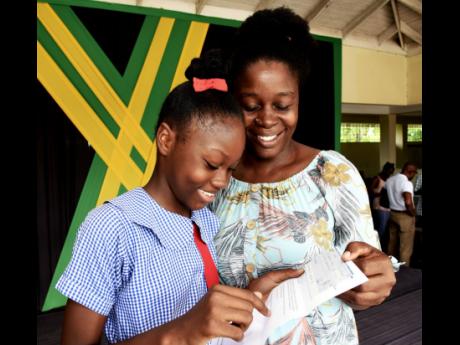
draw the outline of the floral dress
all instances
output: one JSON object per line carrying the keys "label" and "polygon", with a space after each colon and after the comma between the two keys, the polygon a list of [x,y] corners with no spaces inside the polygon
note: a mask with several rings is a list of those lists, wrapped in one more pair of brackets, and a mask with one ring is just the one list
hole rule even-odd
{"label": "floral dress", "polygon": [[[357,169],[342,155],[334,151],[321,151],[309,164],[306,168],[283,181],[267,183],[248,183],[231,178],[228,188],[221,191],[210,207],[219,217],[221,224],[220,230],[214,239],[218,257],[218,270],[223,284],[245,288],[251,280],[273,270],[294,267],[323,250],[332,250],[336,248],[342,253],[350,241],[364,241],[380,249],[377,233],[374,229],[365,185]],[[333,298],[319,306],[303,318],[288,321],[275,330],[266,341],[261,339],[261,344],[317,344],[350,345],[359,343],[354,316],[352,309],[338,298]]]}

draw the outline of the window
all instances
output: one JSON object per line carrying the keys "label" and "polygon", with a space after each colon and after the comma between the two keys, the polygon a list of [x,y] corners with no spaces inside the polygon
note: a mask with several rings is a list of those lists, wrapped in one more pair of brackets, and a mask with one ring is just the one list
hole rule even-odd
{"label": "window", "polygon": [[422,142],[422,124],[408,124],[407,127],[407,142]]}
{"label": "window", "polygon": [[380,142],[380,123],[341,123],[341,137],[340,141],[343,143],[352,143],[375,142]]}

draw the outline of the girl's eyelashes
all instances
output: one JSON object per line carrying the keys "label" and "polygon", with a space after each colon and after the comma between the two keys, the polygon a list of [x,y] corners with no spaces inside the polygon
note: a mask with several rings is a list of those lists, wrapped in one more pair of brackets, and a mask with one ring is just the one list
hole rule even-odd
{"label": "girl's eyelashes", "polygon": [[212,170],[217,170],[219,167],[213,164],[206,160],[205,160],[207,167]]}
{"label": "girl's eyelashes", "polygon": [[[206,165],[208,169],[213,170],[217,170],[219,169],[219,165],[214,164],[209,162],[210,161],[205,160]],[[229,166],[228,171],[230,171],[233,173],[235,170],[236,172],[236,166],[232,167],[230,167]]]}

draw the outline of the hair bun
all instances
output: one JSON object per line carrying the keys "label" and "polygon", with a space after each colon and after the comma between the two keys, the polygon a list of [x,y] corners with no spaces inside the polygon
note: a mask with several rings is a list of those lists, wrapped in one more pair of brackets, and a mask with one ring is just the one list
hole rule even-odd
{"label": "hair bun", "polygon": [[310,32],[308,22],[287,7],[277,7],[279,8],[259,10],[254,13],[245,20],[239,28],[229,49],[229,53],[231,62],[230,72],[231,76],[229,79],[233,80],[250,64],[260,59],[268,59],[277,60],[286,63],[298,76],[301,83],[308,77],[310,69],[311,57],[315,46],[315,42]]}
{"label": "hair bun", "polygon": [[265,9],[256,12],[244,22],[239,31],[238,37],[239,45],[250,47],[255,45],[267,47],[267,49],[276,49],[272,46],[282,46],[282,49],[293,49],[299,54],[308,54],[313,42],[308,22],[296,14],[290,9],[286,7],[279,7],[274,9]]}
{"label": "hair bun", "polygon": [[202,79],[217,78],[222,78],[226,79],[227,75],[227,67],[224,58],[223,51],[220,49],[211,49],[202,53],[201,58],[196,58],[192,59],[191,63],[185,72],[185,75],[188,80],[192,81],[194,77]]}

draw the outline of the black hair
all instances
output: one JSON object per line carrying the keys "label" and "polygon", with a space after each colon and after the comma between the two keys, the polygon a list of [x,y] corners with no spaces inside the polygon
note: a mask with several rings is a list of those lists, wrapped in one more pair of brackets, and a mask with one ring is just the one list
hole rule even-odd
{"label": "black hair", "polygon": [[395,164],[387,161],[383,166],[381,171],[379,175],[385,180],[392,175],[395,169]]}
{"label": "black hair", "polygon": [[222,51],[215,49],[206,52],[199,58],[194,58],[184,74],[188,80],[174,88],[169,94],[165,100],[160,111],[155,133],[159,125],[164,121],[175,130],[182,139],[186,138],[186,133],[192,119],[196,119],[203,124],[209,119],[219,119],[231,117],[242,120],[242,113],[239,105],[230,92],[222,91],[214,89],[210,89],[200,92],[195,91],[193,85],[193,78],[205,79],[216,78],[226,79],[227,75],[227,66],[222,55]]}
{"label": "black hair", "polygon": [[245,70],[247,66],[260,60],[277,61],[284,62],[297,77],[300,84],[306,81],[310,71],[310,58],[313,48],[317,45],[310,33],[309,25],[306,20],[294,13],[291,9],[284,7],[279,7],[274,9],[266,9],[258,11],[246,19],[238,30],[231,45],[227,53],[230,60],[230,79],[233,83],[243,70]]}
{"label": "black hair", "polygon": [[393,172],[395,169],[395,164],[390,162],[387,162],[383,165],[382,170],[384,172]]}

